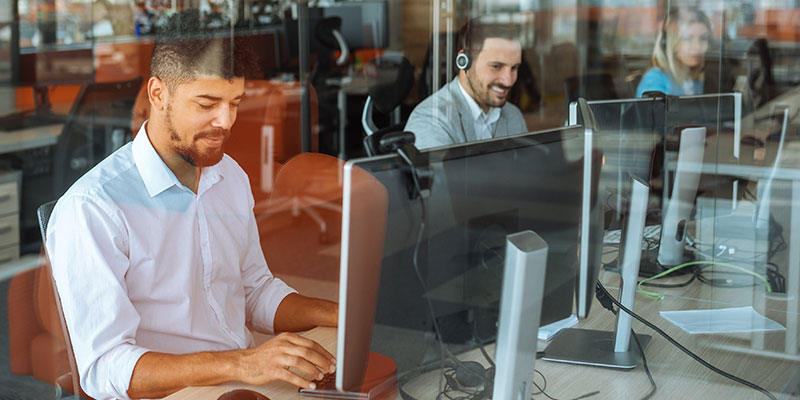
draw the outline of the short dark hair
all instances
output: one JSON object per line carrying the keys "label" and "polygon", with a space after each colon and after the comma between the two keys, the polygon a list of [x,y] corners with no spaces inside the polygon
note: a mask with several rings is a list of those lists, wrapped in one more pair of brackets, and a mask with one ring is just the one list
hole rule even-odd
{"label": "short dark hair", "polygon": [[471,59],[475,60],[482,50],[485,40],[489,38],[500,38],[520,42],[520,30],[518,26],[511,24],[485,23],[478,18],[474,18],[467,21],[460,30],[459,37],[460,49],[467,53]]}
{"label": "short dark hair", "polygon": [[194,8],[171,15],[163,26],[159,26],[155,37],[150,66],[150,76],[160,78],[171,90],[181,84],[190,82],[202,75],[212,75],[227,79],[238,77],[253,77],[258,75],[258,67],[255,56],[245,42],[236,38],[231,31],[214,31],[200,12]]}

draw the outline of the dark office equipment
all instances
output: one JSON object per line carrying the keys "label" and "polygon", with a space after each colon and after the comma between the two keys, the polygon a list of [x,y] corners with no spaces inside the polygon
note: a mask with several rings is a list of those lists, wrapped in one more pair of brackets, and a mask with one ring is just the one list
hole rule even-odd
{"label": "dark office equipment", "polygon": [[[580,227],[584,185],[584,161],[583,157],[567,158],[565,148],[584,148],[583,127],[570,127],[492,140],[451,146],[422,152],[429,160],[432,185],[428,197],[410,196],[409,188],[414,186],[407,169],[398,156],[385,156],[355,161],[355,165],[368,171],[386,186],[389,193],[389,220],[381,271],[381,283],[376,323],[405,328],[420,332],[432,332],[432,317],[437,319],[445,343],[463,343],[494,340],[503,273],[503,252],[506,235],[528,229],[535,231],[549,244],[542,325],[570,316],[581,243]],[[435,315],[431,316],[426,299],[433,301]],[[413,349],[406,349],[401,357],[408,358]],[[419,281],[415,272],[415,264],[424,282]],[[599,169],[600,157],[596,157],[594,168]],[[417,238],[424,221],[424,231],[418,242]]]}
{"label": "dark office equipment", "polygon": [[[606,223],[608,229],[618,228],[621,216],[625,211],[624,193],[630,192],[628,175],[632,175],[650,184],[651,204],[660,204],[665,211],[672,194],[674,174],[664,172],[665,153],[677,152],[680,145],[681,131],[688,127],[705,127],[707,135],[704,145],[715,150],[705,152],[705,162],[738,162],[740,150],[741,122],[741,93],[723,93],[714,95],[666,96],[659,94],[637,99],[603,100],[589,101],[588,105],[597,124],[593,141],[604,153],[605,161],[600,185],[608,192],[601,195],[607,199],[606,204],[608,217]],[[697,194],[703,193],[718,197],[727,197],[737,192],[738,183],[736,178],[713,176],[702,176]],[[649,276],[664,269],[649,261],[655,258],[655,252],[651,250],[643,258],[643,265],[639,273]],[[580,111],[577,102],[570,105],[570,124],[583,122],[585,112]],[[661,223],[664,213],[658,207],[648,210],[649,224]]]}
{"label": "dark office equipment", "polygon": [[[84,86],[74,104],[55,146],[50,150],[32,150],[22,154],[21,165],[23,172],[22,211],[20,224],[22,253],[38,251],[40,242],[38,238],[37,225],[34,215],[34,206],[59,197],[81,176],[112,152],[130,140],[130,126],[133,106],[141,84],[141,77],[130,81],[105,83],[91,83]],[[52,158],[39,159],[43,152],[52,152]]]}
{"label": "dark office equipment", "polygon": [[596,73],[594,74],[588,74],[578,77],[571,77],[566,79],[564,83],[566,97],[569,103],[576,101],[579,97],[589,100],[618,99],[618,95],[612,75],[608,73]]}
{"label": "dark office equipment", "polygon": [[386,1],[346,1],[333,3],[322,9],[322,16],[327,17],[340,17],[343,23],[341,32],[350,47],[359,49],[368,48],[388,48],[388,5]]}
{"label": "dark office equipment", "polygon": [[129,81],[104,83],[92,83],[84,86],[73,107],[55,148],[54,195],[58,198],[77,179],[114,150],[130,140],[130,128],[133,106],[141,84],[141,77]]}

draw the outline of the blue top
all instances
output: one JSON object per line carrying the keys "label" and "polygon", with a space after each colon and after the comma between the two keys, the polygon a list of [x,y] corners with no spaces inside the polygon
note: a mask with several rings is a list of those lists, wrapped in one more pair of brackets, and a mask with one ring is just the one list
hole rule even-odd
{"label": "blue top", "polygon": [[677,95],[702,94],[703,82],[699,80],[695,80],[691,81],[692,87],[691,93],[685,90],[674,81],[671,76],[657,67],[652,67],[644,74],[636,90],[636,97],[642,97],[643,93],[647,91],[660,91],[668,95]]}

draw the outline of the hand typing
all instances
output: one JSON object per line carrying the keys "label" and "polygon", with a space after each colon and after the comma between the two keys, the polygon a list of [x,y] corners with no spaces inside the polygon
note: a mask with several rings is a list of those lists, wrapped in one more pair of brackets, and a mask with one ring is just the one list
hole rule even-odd
{"label": "hand typing", "polygon": [[300,387],[310,388],[314,389],[312,382],[305,378],[321,379],[324,373],[335,372],[335,358],[318,343],[291,333],[283,333],[255,348],[246,350],[241,360],[238,373],[241,381],[250,384],[260,385],[275,380],[282,380]]}

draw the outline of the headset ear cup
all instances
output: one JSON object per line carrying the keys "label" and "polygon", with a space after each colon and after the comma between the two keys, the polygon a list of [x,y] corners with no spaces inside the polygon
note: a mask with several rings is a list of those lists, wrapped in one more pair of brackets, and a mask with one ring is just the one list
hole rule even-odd
{"label": "headset ear cup", "polygon": [[471,62],[471,61],[468,55],[464,52],[457,54],[456,61],[456,65],[459,70],[465,70],[469,69]]}

